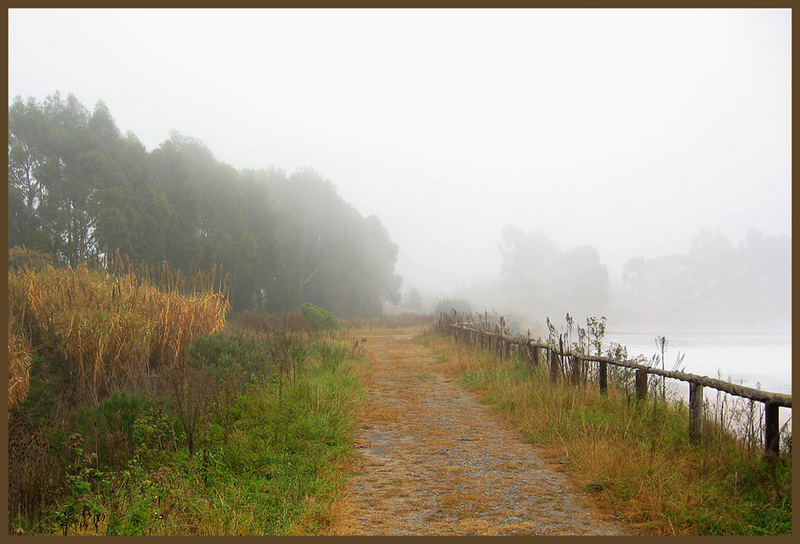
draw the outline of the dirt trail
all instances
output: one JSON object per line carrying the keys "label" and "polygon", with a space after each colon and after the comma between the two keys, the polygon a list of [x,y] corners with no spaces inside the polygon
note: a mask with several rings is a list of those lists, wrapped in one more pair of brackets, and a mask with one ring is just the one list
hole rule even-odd
{"label": "dirt trail", "polygon": [[437,370],[437,363],[430,351],[409,341],[412,336],[407,330],[369,338],[365,346],[371,358],[369,397],[356,445],[360,453],[347,494],[335,507],[333,533],[353,535],[558,535],[562,534],[595,535],[628,534],[626,530],[590,510],[584,497],[571,490],[563,474],[551,468],[539,456],[534,446],[524,443],[521,436],[450,378]]}

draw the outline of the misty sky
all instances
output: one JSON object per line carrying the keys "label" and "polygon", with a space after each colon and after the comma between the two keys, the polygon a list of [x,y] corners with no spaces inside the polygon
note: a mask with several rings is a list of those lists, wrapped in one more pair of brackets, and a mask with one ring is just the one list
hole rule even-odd
{"label": "misty sky", "polygon": [[239,168],[277,167],[289,172],[310,166],[329,179],[363,215],[377,214],[400,249],[397,271],[405,277],[404,286],[439,292],[500,273],[499,232],[509,222],[524,230],[541,229],[562,251],[581,244],[593,244],[615,279],[627,258],[687,251],[692,236],[701,228],[723,231],[736,245],[751,226],[771,235],[791,234],[791,12],[787,10],[423,10],[10,10],[9,15],[9,98],[73,93],[86,106],[105,100],[122,132],[133,131],[150,151],[175,130],[203,141],[220,160]]}

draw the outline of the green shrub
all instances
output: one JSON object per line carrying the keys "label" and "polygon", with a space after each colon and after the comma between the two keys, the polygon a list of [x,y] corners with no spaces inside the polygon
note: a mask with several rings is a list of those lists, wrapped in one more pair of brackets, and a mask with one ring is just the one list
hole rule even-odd
{"label": "green shrub", "polygon": [[86,438],[87,442],[86,447],[98,454],[98,465],[118,466],[122,463],[126,462],[129,456],[133,455],[135,446],[134,433],[134,425],[138,416],[149,409],[152,402],[144,396],[131,393],[122,392],[113,394],[96,406],[80,408],[76,415],[76,425],[74,431]]}
{"label": "green shrub", "polygon": [[336,316],[330,312],[321,308],[317,307],[307,301],[300,308],[300,314],[310,323],[314,330],[332,330],[341,328],[341,324]]}
{"label": "green shrub", "polygon": [[240,331],[226,331],[196,338],[188,349],[189,364],[207,370],[220,384],[228,384],[237,388],[255,379],[267,377],[275,371],[269,346],[266,339],[259,339]]}

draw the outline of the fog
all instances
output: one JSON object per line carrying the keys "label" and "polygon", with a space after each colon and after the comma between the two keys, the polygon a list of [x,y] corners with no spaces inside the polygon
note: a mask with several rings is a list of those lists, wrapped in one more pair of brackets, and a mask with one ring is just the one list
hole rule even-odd
{"label": "fog", "polygon": [[403,277],[402,294],[416,288],[430,310],[441,297],[467,298],[474,310],[515,311],[538,323],[546,316],[603,314],[625,329],[665,327],[675,330],[788,330],[791,316],[791,11],[781,10],[9,10],[9,105],[15,96],[43,98],[57,91],[74,94],[84,105],[104,101],[121,131],[134,133],[149,151],[158,147],[173,130],[202,141],[218,160],[239,169],[277,168],[289,173],[309,167],[334,184],[340,196],[365,216],[376,215],[399,248],[395,271]]}

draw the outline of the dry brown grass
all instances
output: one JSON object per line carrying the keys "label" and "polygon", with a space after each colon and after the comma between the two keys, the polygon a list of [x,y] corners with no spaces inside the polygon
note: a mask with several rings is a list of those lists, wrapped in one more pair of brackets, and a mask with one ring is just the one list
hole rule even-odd
{"label": "dry brown grass", "polygon": [[26,339],[15,331],[11,321],[9,319],[8,342],[8,371],[9,375],[8,386],[8,410],[11,410],[25,399],[29,388],[31,359],[30,348]]}
{"label": "dry brown grass", "polygon": [[152,378],[184,362],[188,345],[197,335],[214,333],[223,327],[230,307],[224,291],[215,289],[215,278],[197,273],[191,284],[175,271],[164,268],[162,272],[162,288],[155,287],[147,276],[138,274],[129,267],[116,266],[111,273],[89,269],[85,264],[75,268],[57,269],[50,266],[39,268],[25,267],[8,273],[9,317],[18,321],[35,345],[47,344],[74,366],[72,371],[77,381],[79,393],[88,400],[96,402],[109,393],[126,388],[139,390],[157,385]]}
{"label": "dry brown grass", "polygon": [[24,246],[15,246],[9,249],[8,258],[8,264],[10,269],[18,269],[25,268],[35,270],[41,270],[52,264],[52,257],[37,251],[29,249]]}

